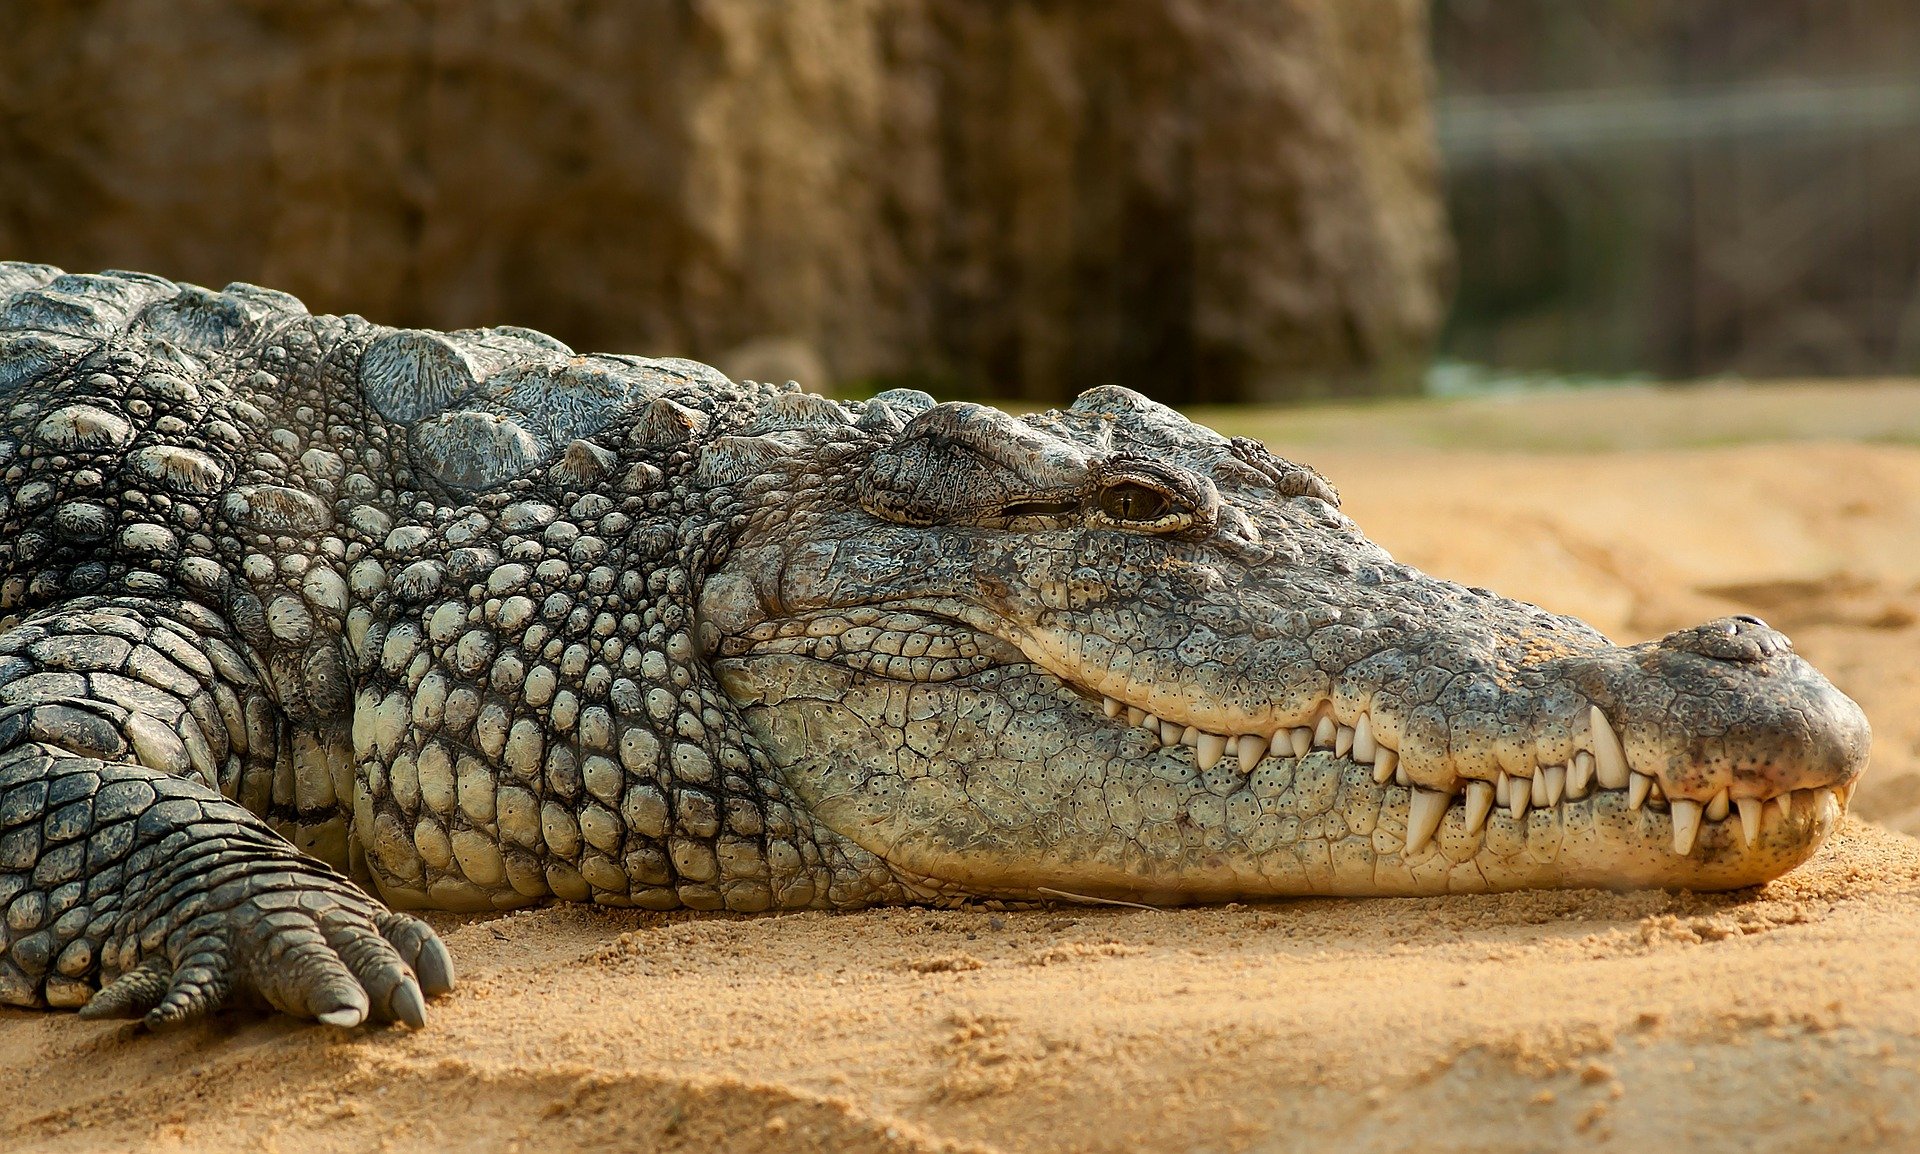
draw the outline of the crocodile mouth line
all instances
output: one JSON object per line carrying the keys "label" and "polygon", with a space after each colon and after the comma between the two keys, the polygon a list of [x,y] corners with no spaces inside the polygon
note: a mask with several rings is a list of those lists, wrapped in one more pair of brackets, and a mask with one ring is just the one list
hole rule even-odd
{"label": "crocodile mouth line", "polygon": [[1146,731],[1164,748],[1183,746],[1192,749],[1196,766],[1204,772],[1231,760],[1242,774],[1253,774],[1268,757],[1302,758],[1319,749],[1370,767],[1375,784],[1399,786],[1410,791],[1405,850],[1416,853],[1431,842],[1450,809],[1460,806],[1466,832],[1479,835],[1497,808],[1518,822],[1533,809],[1550,809],[1608,791],[1624,794],[1629,810],[1650,809],[1671,814],[1673,853],[1690,855],[1704,827],[1731,821],[1749,848],[1758,843],[1768,807],[1776,808],[1782,821],[1802,806],[1816,813],[1832,806],[1836,816],[1849,802],[1854,784],[1783,791],[1769,797],[1731,797],[1727,786],[1706,801],[1667,795],[1658,777],[1631,769],[1613,725],[1599,706],[1590,706],[1590,749],[1578,750],[1566,763],[1541,767],[1531,776],[1500,772],[1493,782],[1463,776],[1457,790],[1438,789],[1413,782],[1399,763],[1398,751],[1374,731],[1369,711],[1361,711],[1349,725],[1338,720],[1330,702],[1321,703],[1311,724],[1281,727],[1272,733],[1219,734],[1155,716],[1144,708],[1087,689],[1049,669],[1091,701],[1098,697],[1106,717]]}

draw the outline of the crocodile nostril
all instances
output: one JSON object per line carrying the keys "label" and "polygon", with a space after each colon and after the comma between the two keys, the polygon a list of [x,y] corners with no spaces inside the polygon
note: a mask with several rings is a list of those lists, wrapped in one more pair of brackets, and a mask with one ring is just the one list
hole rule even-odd
{"label": "crocodile nostril", "polygon": [[1750,614],[1737,614],[1732,616],[1731,620],[1745,623],[1762,628],[1770,628],[1765,621],[1757,616]]}

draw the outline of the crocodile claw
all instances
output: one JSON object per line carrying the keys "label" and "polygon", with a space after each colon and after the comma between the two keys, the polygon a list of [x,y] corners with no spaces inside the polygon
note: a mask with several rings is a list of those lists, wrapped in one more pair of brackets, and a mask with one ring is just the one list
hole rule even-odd
{"label": "crocodile claw", "polygon": [[431,928],[412,916],[387,912],[332,879],[322,877],[319,888],[298,892],[271,889],[222,912],[203,915],[161,951],[109,983],[79,1011],[87,1018],[140,1018],[148,1029],[161,1031],[189,1024],[226,1007],[263,1005],[335,1027],[352,1028],[366,1022],[400,1022],[417,1029],[425,1025],[426,996],[447,992],[452,986],[452,968],[445,947]]}

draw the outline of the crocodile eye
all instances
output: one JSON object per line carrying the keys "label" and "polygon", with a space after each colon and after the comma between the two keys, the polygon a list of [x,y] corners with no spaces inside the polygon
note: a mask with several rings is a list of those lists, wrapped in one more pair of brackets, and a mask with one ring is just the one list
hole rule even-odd
{"label": "crocodile eye", "polygon": [[1166,494],[1137,482],[1123,481],[1108,485],[1101,489],[1096,498],[1099,510],[1108,518],[1119,523],[1152,523],[1164,517],[1174,508],[1172,502]]}

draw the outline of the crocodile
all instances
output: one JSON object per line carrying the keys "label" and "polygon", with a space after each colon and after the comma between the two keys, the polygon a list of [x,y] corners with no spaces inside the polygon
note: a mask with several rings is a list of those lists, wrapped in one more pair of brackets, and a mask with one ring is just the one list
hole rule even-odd
{"label": "crocodile", "polygon": [[1309,895],[1429,895],[1558,886],[1723,889],[1764,883],[1806,861],[1838,823],[1871,744],[1863,713],[1757,617],[1730,617],[1623,647],[1576,619],[1419,573],[1365,538],[1321,474],[1117,386],[1094,388],[1062,410],[1022,416],[897,388],[853,402],[728,377],[692,360],[577,354],[552,336],[508,326],[439,333],[312,314],[293,296],[238,282],[218,292],[153,276],[0,263],[0,1002],[176,1026],[230,1006],[269,1008],[339,1026],[425,1020],[426,999],[453,986],[449,951],[415,910],[486,911],[549,901],[748,912],[998,899],[1168,904]]}

